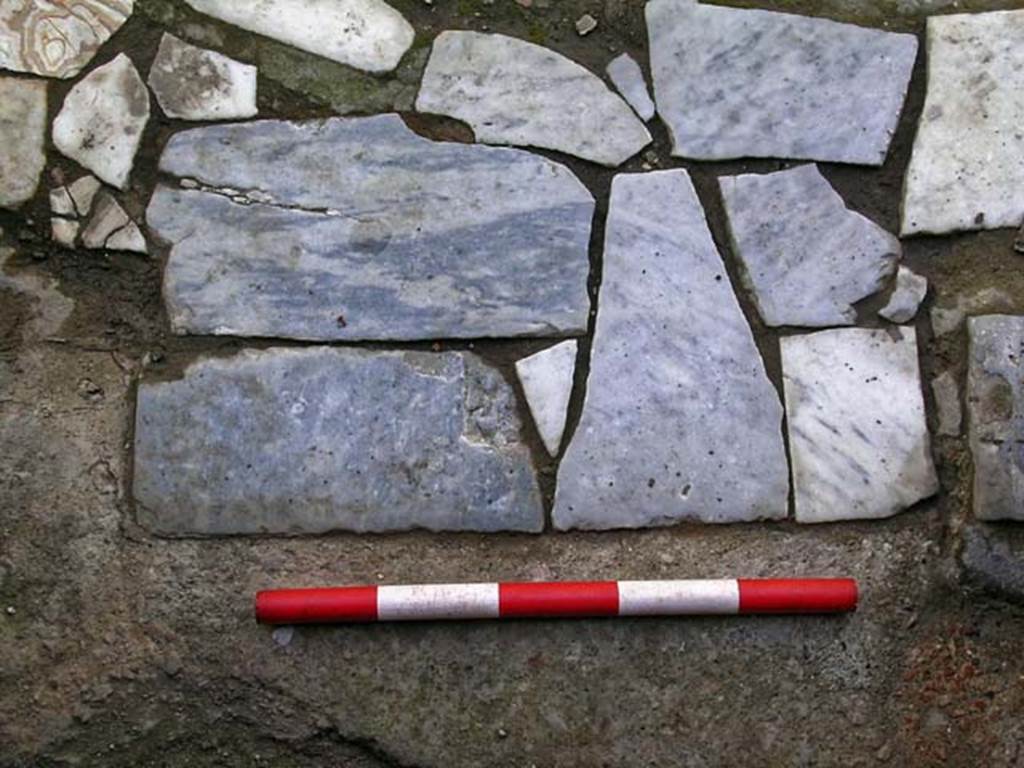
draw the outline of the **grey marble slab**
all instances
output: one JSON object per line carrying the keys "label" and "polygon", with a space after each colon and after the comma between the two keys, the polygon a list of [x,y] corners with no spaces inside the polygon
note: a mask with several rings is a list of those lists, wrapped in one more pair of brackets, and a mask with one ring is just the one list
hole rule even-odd
{"label": "grey marble slab", "polygon": [[812,523],[851,519],[888,517],[937,492],[938,482],[933,463],[921,387],[915,330],[899,326],[886,329],[844,328],[784,337],[780,340],[797,522]]}
{"label": "grey marble slab", "polygon": [[969,351],[966,399],[968,416],[968,434],[974,464],[973,507],[976,518],[987,520],[1011,520],[1024,521],[1024,315],[985,315],[968,318]]}
{"label": "grey marble slab", "polygon": [[627,53],[622,53],[611,61],[606,68],[606,72],[617,89],[642,120],[647,121],[653,118],[655,111],[642,70],[634,58]]}
{"label": "grey marble slab", "polygon": [[721,177],[719,181],[735,252],[744,266],[744,279],[766,324],[773,326],[789,325],[815,327],[854,324],[857,315],[852,304],[879,290],[895,270],[901,249],[898,239],[865,217],[846,208],[844,201],[812,163],[773,173]]}
{"label": "grey marble slab", "polygon": [[435,40],[416,102],[416,111],[453,117],[470,124],[479,142],[550,149],[609,166],[618,166],[651,142],[651,136],[631,108],[596,75],[575,62],[554,51],[526,41],[502,35],[462,31],[443,31]]}
{"label": "grey marble slab", "polygon": [[203,359],[191,365],[180,380],[140,384],[136,416],[134,494],[139,522],[157,533],[171,536],[268,533],[287,534],[319,533],[332,530],[385,531],[414,529],[495,531],[500,530],[539,531],[543,524],[543,508],[528,449],[521,442],[513,390],[499,373],[469,353],[387,352],[315,347],[242,352],[231,358]]}
{"label": "grey marble slab", "polygon": [[47,83],[8,77],[0,77],[0,207],[16,208],[33,197],[37,189],[40,176],[45,166],[45,138],[47,123]]}
{"label": "grey marble slab", "polygon": [[685,170],[617,176],[613,181],[606,233],[603,274],[589,375],[581,418],[560,465],[553,517],[556,528],[627,528],[669,524],[682,520],[722,523],[787,516],[788,472],[781,431],[782,409],[708,229],[703,210]]}
{"label": "grey marble slab", "polygon": [[585,333],[589,308],[586,286],[593,198],[575,176],[562,165],[521,150],[429,141],[410,131],[396,114],[365,118],[341,118],[300,123],[273,121],[207,127],[175,135],[160,160],[160,170],[187,180],[192,190],[159,185],[146,216],[152,231],[171,244],[163,288],[173,326],[178,332],[327,340],[414,339],[570,335]]}
{"label": "grey marble slab", "polygon": [[645,5],[654,91],[658,112],[669,128],[675,156],[707,160],[746,157],[776,157],[880,165],[884,160],[900,114],[917,51],[916,37],[815,18],[767,11],[702,5],[689,0],[653,0]]}

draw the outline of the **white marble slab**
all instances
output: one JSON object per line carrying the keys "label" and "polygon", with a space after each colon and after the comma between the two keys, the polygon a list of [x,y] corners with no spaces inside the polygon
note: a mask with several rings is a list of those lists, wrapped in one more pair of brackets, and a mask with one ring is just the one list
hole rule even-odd
{"label": "white marble slab", "polygon": [[106,64],[94,70],[76,84],[66,96],[62,107],[53,124],[53,141],[58,150],[91,171],[104,182],[123,189],[126,185],[150,114],[149,93],[130,59],[123,52]]}
{"label": "white marble slab", "polygon": [[780,339],[797,522],[812,523],[852,519],[889,517],[935,493],[939,489],[931,452],[920,379],[915,329],[903,326],[882,330],[860,328],[834,329]]}
{"label": "white marble slab", "polygon": [[846,208],[844,201],[812,163],[773,173],[719,177],[719,181],[734,251],[744,266],[743,277],[766,324],[817,327],[854,324],[856,318],[855,303],[881,289],[896,268],[901,251],[899,240],[867,218]]}
{"label": "white marble slab", "polygon": [[218,53],[191,45],[165,32],[148,75],[148,84],[166,116],[186,120],[220,120],[246,118],[257,114],[257,68]]}
{"label": "white marble slab", "polygon": [[373,72],[387,72],[394,69],[413,42],[415,31],[400,13],[382,0],[261,0],[257,2],[240,2],[236,0],[185,0],[195,10],[215,17],[228,23],[358,69]]}
{"label": "white marble slab", "polygon": [[684,520],[719,523],[786,517],[789,476],[781,432],[782,409],[709,231],[702,208],[685,170],[615,176],[611,191],[597,319],[582,416],[559,467],[553,519],[556,528],[605,529],[665,525]]}
{"label": "white marble slab", "polygon": [[600,78],[577,63],[550,49],[508,36],[465,31],[445,31],[436,38],[416,102],[416,111],[453,117],[468,123],[480,143],[525,146],[559,151],[608,166],[618,166],[651,142],[650,134],[625,101],[611,91]]}
{"label": "white marble slab", "polygon": [[645,6],[654,90],[658,113],[669,128],[675,156],[711,160],[745,157],[777,157],[878,165],[882,164],[895,131],[917,51],[916,37],[816,18],[765,11],[696,4],[691,0],[652,0]]}
{"label": "white marble slab", "polygon": [[93,59],[100,48],[124,23],[133,12],[133,0],[6,0],[0,3],[0,68],[57,78],[72,78]]}
{"label": "white marble slab", "polygon": [[638,63],[627,53],[623,53],[612,60],[606,67],[606,73],[619,92],[642,120],[649,121],[655,115],[655,106],[651,99],[643,73]]}
{"label": "white marble slab", "polygon": [[1024,218],[1024,20],[1024,10],[933,16],[927,20],[927,48],[928,70],[927,90],[904,186],[901,232],[905,235],[1019,226]]}
{"label": "white marble slab", "polygon": [[515,367],[536,426],[548,453],[553,456],[557,455],[565,429],[569,403],[571,395],[577,354],[577,341],[569,340],[517,361]]}
{"label": "white marble slab", "polygon": [[47,84],[42,82],[0,76],[0,207],[17,208],[34,196],[45,162],[44,146],[47,116]]}

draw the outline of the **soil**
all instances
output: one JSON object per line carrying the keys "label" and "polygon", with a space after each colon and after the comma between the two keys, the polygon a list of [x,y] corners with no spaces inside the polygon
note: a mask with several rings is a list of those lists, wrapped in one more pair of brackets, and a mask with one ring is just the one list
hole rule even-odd
{"label": "soil", "polygon": [[[965,584],[958,565],[959,531],[968,519],[970,458],[962,438],[935,438],[942,493],[891,520],[810,527],[788,522],[600,533],[335,535],[315,538],[157,539],[135,524],[130,497],[134,389],[140,376],[173,378],[198,357],[288,342],[176,336],[169,327],[159,288],[166,251],[151,240],[152,256],[65,250],[51,243],[45,182],[34,200],[15,213],[0,211],[3,244],[16,248],[12,272],[51,278],[76,307],[56,336],[32,339],[24,330],[34,308],[24,296],[0,287],[0,648],[0,766],[447,766],[1024,765],[1024,610]],[[847,617],[479,623],[299,628],[286,646],[251,619],[251,594],[262,587],[308,584],[563,578],[668,578],[782,574],[852,575],[861,581],[862,609]],[[123,51],[146,74],[164,30],[260,66],[259,117],[305,118],[399,109],[414,130],[440,140],[469,140],[466,125],[407,114],[424,51],[435,33],[448,27],[504,32],[552,47],[598,72],[623,49],[647,66],[641,1],[577,1],[393,0],[418,31],[417,42],[393,77],[376,77],[354,72],[203,17],[179,0],[137,0],[135,14],[93,61],[95,67]],[[905,240],[903,262],[930,280],[930,293],[916,319],[924,380],[951,368],[963,382],[966,341],[962,330],[936,339],[928,321],[931,307],[996,286],[1024,313],[1024,275],[1010,230]],[[715,176],[788,167],[777,160],[695,163],[671,159],[667,132],[654,122],[655,144],[620,170],[688,168],[771,378],[781,393],[779,334],[763,326],[745,290],[729,243]],[[821,169],[851,207],[896,232],[901,186],[923,97],[926,70],[921,52],[890,157],[878,170],[822,163]],[[952,8],[952,3],[909,0],[763,1],[731,4],[806,12],[923,35],[923,13]],[[154,105],[129,188],[119,199],[139,220],[158,177],[157,159],[169,136],[191,124],[166,119]],[[471,349],[493,362],[516,388],[513,361],[552,344],[551,340],[482,340],[368,347]],[[573,169],[597,199],[590,286],[596,307],[604,217],[613,171],[547,152]],[[524,427],[549,505],[557,462],[547,456],[523,406]],[[568,430],[578,423],[588,372],[590,335],[582,339]],[[82,170],[48,146],[50,172],[76,178]],[[858,323],[875,326],[883,295],[862,302]],[[581,39],[573,24],[585,12],[600,20],[597,31]],[[56,82],[50,88],[51,121],[72,83]],[[1022,2],[972,2],[957,10],[1024,6]],[[935,425],[934,404],[925,386],[930,424]]]}

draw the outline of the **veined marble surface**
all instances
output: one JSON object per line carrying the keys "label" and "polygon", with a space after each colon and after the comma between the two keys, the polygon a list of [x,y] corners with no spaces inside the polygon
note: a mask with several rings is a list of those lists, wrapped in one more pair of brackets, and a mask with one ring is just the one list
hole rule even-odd
{"label": "veined marble surface", "polygon": [[528,449],[520,442],[513,390],[498,373],[472,354],[357,350],[316,347],[241,352],[232,358],[203,359],[189,366],[181,380],[140,384],[136,416],[134,492],[138,521],[157,533],[174,536],[252,533],[319,533],[331,530],[384,531],[424,528],[432,530],[539,531],[543,524],[543,507]]}
{"label": "veined marble surface", "polygon": [[196,10],[255,33],[260,34],[357,69],[374,72],[388,72],[395,68],[414,40],[415,30],[399,12],[381,0],[261,0],[257,2],[240,2],[236,0],[185,0]]}
{"label": "veined marble surface", "polygon": [[719,177],[719,182],[735,252],[744,266],[744,277],[765,323],[771,326],[789,325],[815,327],[853,324],[857,318],[853,304],[880,289],[895,270],[901,251],[899,240],[865,217],[846,208],[844,201],[812,163],[773,173]]}
{"label": "veined marble surface", "polygon": [[969,346],[967,396],[969,441],[974,463],[973,505],[975,517],[985,520],[1024,520],[1024,315],[984,315],[968,319]]}
{"label": "veined marble surface", "polygon": [[782,409],[710,234],[702,208],[686,171],[675,170],[619,176],[613,180],[605,241],[604,266],[586,396],[581,419],[560,465],[553,517],[556,528],[607,529],[669,524],[682,520],[723,523],[787,516],[788,472],[781,431]]}
{"label": "veined marble surface", "polygon": [[504,35],[462,31],[444,31],[436,38],[415,105],[418,112],[446,115],[470,124],[478,141],[483,143],[535,147],[559,151],[608,166],[617,166],[651,143],[651,136],[631,108],[596,75],[575,62],[548,48]]}
{"label": "veined marble surface", "polygon": [[670,129],[674,156],[712,160],[746,157],[775,157],[875,165],[882,165],[897,125],[917,51],[917,40],[913,35],[893,33],[807,16],[697,4],[691,0],[652,0],[645,5],[655,98],[659,114]]}
{"label": "veined marble surface", "polygon": [[927,20],[928,88],[904,185],[901,232],[905,235],[1019,226],[1024,218],[1024,79],[1024,10],[933,16]]}
{"label": "veined marble surface", "polygon": [[160,160],[161,171],[199,184],[198,190],[159,185],[148,207],[147,220],[153,232],[172,244],[163,286],[172,325],[179,332],[326,340],[416,339],[575,335],[585,333],[590,303],[585,284],[589,271],[588,249],[594,199],[565,166],[521,150],[429,141],[410,131],[396,114],[371,117],[302,122],[264,121],[200,128],[175,135]]}
{"label": "veined marble surface", "polygon": [[889,517],[938,491],[938,482],[932,459],[919,371],[915,329],[900,326],[888,329],[843,328],[780,338],[797,522],[812,523],[852,519]]}

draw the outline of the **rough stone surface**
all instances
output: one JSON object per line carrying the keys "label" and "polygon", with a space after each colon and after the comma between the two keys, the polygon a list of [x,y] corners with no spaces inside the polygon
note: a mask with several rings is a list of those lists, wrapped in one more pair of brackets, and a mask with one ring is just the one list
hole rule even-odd
{"label": "rough stone surface", "polygon": [[657,110],[669,128],[674,155],[697,159],[723,159],[743,157],[778,157],[876,165],[883,163],[897,123],[917,52],[917,38],[816,18],[764,11],[700,5],[690,0],[652,0],[645,7],[651,56],[651,66]]}
{"label": "rough stone surface", "polygon": [[927,294],[928,282],[925,277],[917,274],[907,267],[900,265],[897,272],[894,290],[885,306],[877,314],[895,323],[904,323],[912,319],[916,314],[921,303]]}
{"label": "rough stone surface", "polygon": [[1024,603],[1024,531],[1017,529],[1011,530],[1006,526],[997,526],[976,522],[965,527],[962,533],[963,543],[961,558],[964,574],[968,581],[996,595],[1018,603]]}
{"label": "rough stone surface", "polygon": [[77,238],[80,226],[78,221],[57,217],[51,218],[51,231],[53,240],[64,247],[73,248]]}
{"label": "rough stone surface", "polygon": [[236,0],[185,0],[194,9],[250,31],[273,38],[298,48],[365,71],[384,72],[393,70],[413,42],[415,31],[400,13],[381,0],[263,0],[258,3],[241,3]]}
{"label": "rough stone surface", "polygon": [[897,327],[884,330],[858,328],[828,330],[806,335],[784,337],[780,341],[797,521],[807,523],[891,516],[938,491],[938,483],[932,459],[921,388],[915,331],[910,327]]}
{"label": "rough stone surface", "polygon": [[927,19],[928,82],[926,96],[905,181],[901,230],[903,235],[1019,226],[1024,215],[1024,68],[1024,10],[938,16]]}
{"label": "rough stone surface", "polygon": [[248,533],[318,533],[331,530],[384,531],[426,528],[431,530],[536,531],[543,526],[543,509],[528,450],[520,441],[513,390],[498,373],[470,353],[384,352],[316,347],[247,351],[228,359],[204,359],[190,366],[181,380],[140,385],[136,419],[134,492],[140,523],[167,536]]}
{"label": "rough stone surface", "polygon": [[130,59],[122,53],[108,63],[94,70],[74,86],[65,98],[63,105],[53,124],[53,141],[58,150],[91,171],[102,180],[118,188],[125,188],[150,112],[149,93]]}
{"label": "rough stone surface", "polygon": [[974,463],[973,502],[975,517],[985,520],[1006,519],[1024,521],[1024,316],[1002,315],[986,315],[968,319],[969,351],[967,389],[968,424],[970,445]]}
{"label": "rough stone surface", "polygon": [[959,387],[955,375],[950,371],[946,371],[933,379],[931,386],[936,407],[937,419],[937,434],[941,436],[959,436],[961,432],[962,420],[962,411],[960,402]]}
{"label": "rough stone surface", "polygon": [[649,94],[646,82],[639,64],[627,53],[623,53],[611,61],[606,68],[608,76],[617,89],[642,120],[647,121],[653,118],[655,111],[655,106]]}
{"label": "rough stone surface", "polygon": [[590,71],[552,50],[509,36],[465,31],[445,31],[436,38],[416,102],[417,111],[449,116],[462,120],[472,126],[477,140],[484,143],[536,147],[562,152],[609,166],[618,166],[651,142],[650,134],[628,105]]}
{"label": "rough stone surface", "polygon": [[0,77],[0,207],[14,208],[29,200],[36,192],[40,175],[45,165],[44,145],[47,114],[47,87],[45,83],[5,77]]}
{"label": "rough stone surface", "polygon": [[779,172],[722,177],[719,181],[734,249],[744,268],[744,277],[762,317],[769,326],[793,325],[814,327],[853,324],[857,318],[854,303],[879,290],[895,269],[901,251],[899,241],[866,217],[847,209],[842,199],[812,163]]}
{"label": "rough stone surface", "polygon": [[251,117],[257,114],[256,96],[257,82],[257,68],[212,51],[193,46],[165,32],[148,76],[148,84],[166,116],[187,120],[219,120]]}
{"label": "rough stone surface", "polygon": [[934,333],[941,337],[955,332],[962,327],[965,318],[972,315],[998,313],[1011,313],[1017,309],[1019,302],[1010,294],[999,288],[988,287],[969,294],[959,294],[951,298],[947,297],[934,305],[931,311],[931,321]]}
{"label": "rough stone surface", "polygon": [[297,123],[266,121],[198,129],[173,136],[160,162],[161,171],[197,180],[203,188],[192,190],[158,186],[146,214],[151,231],[173,244],[165,273],[165,295],[173,328],[181,332],[322,339],[426,339],[453,337],[574,335],[585,332],[589,307],[586,285],[593,198],[570,171],[558,164],[525,151],[429,141],[410,131],[395,114],[368,118]]}
{"label": "rough stone surface", "polygon": [[781,432],[782,410],[707,227],[703,211],[686,171],[677,170],[616,177],[613,182],[606,233],[603,273],[587,391],[581,419],[560,466],[552,521],[558,529],[633,527],[668,524],[684,519],[708,522],[728,522],[785,517],[787,509],[788,474]]}
{"label": "rough stone surface", "polygon": [[94,208],[91,218],[83,230],[81,236],[82,245],[90,249],[99,249],[122,250],[146,253],[147,249],[145,241],[137,225],[133,222],[120,204],[109,193],[101,192],[96,196]]}
{"label": "rough stone surface", "polygon": [[516,371],[524,391],[530,411],[549,455],[557,455],[565,429],[568,406],[572,390],[577,352],[577,341],[571,340],[556,345],[516,362]]}
{"label": "rough stone surface", "polygon": [[7,0],[0,4],[0,68],[58,78],[72,78],[94,57],[98,50],[122,25],[133,12],[133,0]]}
{"label": "rough stone surface", "polygon": [[90,212],[97,193],[101,187],[101,183],[94,177],[89,174],[78,179],[67,187],[69,195],[79,217],[86,217]]}

